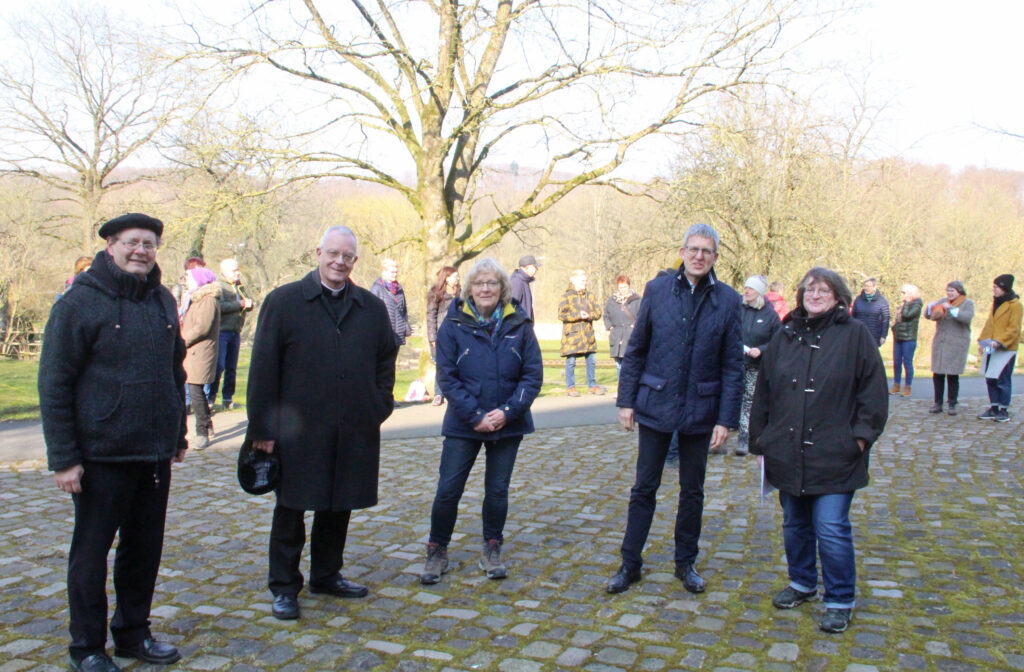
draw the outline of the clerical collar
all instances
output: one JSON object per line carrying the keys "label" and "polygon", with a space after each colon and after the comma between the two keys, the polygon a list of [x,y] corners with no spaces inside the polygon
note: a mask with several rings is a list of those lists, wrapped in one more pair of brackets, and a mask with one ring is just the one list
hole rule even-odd
{"label": "clerical collar", "polygon": [[336,298],[345,290],[347,286],[347,282],[339,289],[332,288],[321,282],[324,292],[324,293]]}

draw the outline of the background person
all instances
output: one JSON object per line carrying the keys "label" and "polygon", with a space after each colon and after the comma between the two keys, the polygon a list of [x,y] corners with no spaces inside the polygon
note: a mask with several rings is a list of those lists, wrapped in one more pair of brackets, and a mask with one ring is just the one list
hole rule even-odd
{"label": "background person", "polygon": [[39,366],[39,398],[48,463],[58,488],[71,495],[74,506],[74,530],[68,554],[67,595],[70,619],[70,666],[73,671],[114,672],[121,670],[106,653],[108,553],[116,535],[119,539],[113,563],[116,606],[110,625],[116,655],[166,665],[181,659],[176,647],[152,639],[149,618],[162,551],[172,460],[182,462],[187,449],[183,392],[185,347],[181,338],[174,298],[161,284],[156,258],[164,225],[159,219],[133,212],[107,221],[97,232],[108,243],[49,314]]}
{"label": "background person", "polygon": [[788,305],[782,293],[785,285],[780,281],[776,280],[771,282],[769,291],[765,295],[765,300],[771,303],[781,321],[789,311]]}
{"label": "background person", "polygon": [[616,362],[617,374],[621,371],[621,364],[631,335],[635,325],[641,299],[640,295],[632,290],[629,277],[623,273],[615,278],[616,291],[609,297],[604,310],[604,324],[609,333],[610,356]]}
{"label": "background person", "polygon": [[220,328],[215,379],[210,386],[208,395],[211,405],[215,403],[220,389],[222,406],[226,410],[232,410],[234,406],[233,397],[236,389],[237,367],[240,352],[241,334],[247,315],[254,307],[255,303],[249,296],[241,281],[242,276],[237,260],[230,258],[221,261]]}
{"label": "background person", "polygon": [[333,226],[326,231],[316,251],[318,266],[302,279],[274,289],[263,302],[254,339],[247,394],[248,437],[255,449],[279,454],[280,475],[270,535],[268,586],[274,597],[271,614],[277,619],[296,619],[300,616],[297,597],[305,582],[299,566],[306,535],[304,512],[314,511],[310,539],[310,592],[353,598],[366,596],[369,589],[344,578],[341,573],[351,511],[377,504],[380,452],[380,425],[394,411],[393,392],[397,347],[386,307],[368,291],[347,282],[358,257],[357,239],[349,227]]}
{"label": "background person", "polygon": [[[894,384],[888,393],[910,396],[914,373],[913,360],[917,345],[918,326],[923,306],[920,290],[914,285],[906,284],[901,287],[901,301],[895,312],[895,319],[892,326],[893,340]],[[901,376],[905,382],[901,393],[900,386]]]}
{"label": "background person", "polygon": [[388,315],[396,341],[399,346],[404,345],[407,337],[413,333],[409,323],[405,292],[398,280],[398,267],[396,262],[390,259],[384,259],[381,263],[381,274],[369,288],[372,294],[383,301],[388,311]]}
{"label": "background person", "polygon": [[187,349],[184,367],[186,372],[191,406],[195,417],[196,450],[205,449],[209,444],[209,438],[212,428],[210,409],[204,387],[215,380],[217,368],[220,319],[220,299],[221,289],[213,272],[205,268],[198,267],[186,272],[186,284],[187,292],[182,302],[181,334]]}
{"label": "background person", "polygon": [[763,349],[771,339],[781,328],[781,322],[773,305],[766,302],[766,282],[764,276],[752,276],[746,280],[742,295],[743,299],[741,311],[741,331],[744,353],[744,391],[741,407],[736,455],[746,455],[749,450],[749,424],[751,407]]}
{"label": "background person", "polygon": [[849,513],[854,492],[868,484],[869,449],[883,431],[888,415],[886,375],[874,335],[847,313],[851,295],[840,275],[826,268],[811,268],[797,288],[796,308],[787,316],[782,333],[764,348],[750,421],[751,452],[762,455],[765,477],[778,491],[783,513],[783,533],[790,584],[773,598],[773,606],[785,610],[816,598],[818,578],[816,555],[820,558],[826,611],[818,626],[823,631],[836,634],[847,629],[855,603],[856,581],[855,553]]}
{"label": "background person", "polygon": [[603,395],[606,389],[596,383],[596,356],[597,346],[593,322],[601,318],[602,312],[596,298],[587,291],[588,279],[585,270],[577,269],[572,272],[569,285],[558,304],[558,316],[562,324],[561,355],[565,360],[565,377],[568,396],[575,397],[581,396],[575,387],[575,373],[576,357],[585,358],[588,390],[593,395]]}
{"label": "background person", "polygon": [[519,267],[511,275],[511,298],[519,303],[527,317],[533,322],[534,318],[534,309],[532,283],[536,280],[536,274],[541,265],[533,255],[525,255],[520,258],[518,263]]}
{"label": "background person", "polygon": [[932,344],[931,365],[933,375],[934,403],[929,412],[934,413],[941,413],[943,409],[943,397],[948,382],[948,415],[957,415],[959,377],[964,372],[971,339],[971,324],[974,314],[974,302],[967,298],[965,288],[960,281],[952,281],[947,285],[945,297],[928,305],[926,311],[926,317],[936,322],[936,329]]}
{"label": "background person", "polygon": [[[1013,289],[1014,275],[1004,274],[995,278],[993,285],[993,307],[978,339],[979,351],[990,354],[996,353],[1010,353],[1003,367],[997,371],[985,372],[990,408],[978,416],[981,419],[989,419],[1004,423],[1009,420],[1008,409],[1012,395],[1012,373],[1015,365],[1016,353],[1021,335],[1023,307]],[[989,359],[984,358],[983,366]]]}
{"label": "background person", "polygon": [[[436,342],[439,327],[444,320],[451,304],[459,295],[461,291],[461,284],[458,271],[454,267],[446,266],[439,271],[435,283],[428,292],[426,306],[426,326],[431,359],[436,364]],[[435,370],[435,381],[433,387],[434,395],[432,405],[439,406],[444,403],[444,398],[438,382],[440,377]]]}
{"label": "background person", "polygon": [[890,310],[888,302],[878,289],[876,279],[872,277],[864,281],[862,285],[862,291],[854,300],[851,314],[853,318],[863,323],[875,339],[877,346],[881,347],[885,342],[888,334],[890,322]]}
{"label": "background person", "polygon": [[455,526],[459,503],[469,474],[482,446],[485,450],[484,495],[482,505],[483,544],[479,565],[489,579],[504,579],[508,572],[502,559],[503,531],[507,516],[509,483],[522,436],[535,430],[529,409],[542,387],[543,365],[539,345],[526,313],[511,299],[509,275],[492,258],[484,258],[473,264],[461,297],[451,305],[448,316],[439,329],[437,345],[438,376],[449,402],[442,429],[444,437],[437,488],[431,512],[431,527],[421,584],[436,584],[448,567],[447,550]]}

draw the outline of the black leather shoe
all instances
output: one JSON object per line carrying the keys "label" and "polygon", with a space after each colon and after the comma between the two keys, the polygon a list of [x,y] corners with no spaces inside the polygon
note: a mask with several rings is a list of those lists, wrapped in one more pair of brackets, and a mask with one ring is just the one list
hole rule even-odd
{"label": "black leather shoe", "polygon": [[697,572],[692,564],[687,565],[682,565],[677,567],[674,573],[675,577],[682,580],[684,587],[688,592],[695,593],[701,593],[705,591],[705,583],[703,579]]}
{"label": "black leather shoe", "polygon": [[282,594],[275,597],[272,607],[272,615],[279,620],[293,620],[298,619],[300,615],[297,597],[292,595]]}
{"label": "black leather shoe", "polygon": [[367,596],[369,591],[367,587],[350,581],[339,575],[328,583],[310,583],[309,588],[311,593],[322,594],[328,594],[339,597],[350,598],[359,598]]}
{"label": "black leather shoe", "polygon": [[72,661],[70,665],[71,672],[121,672],[121,668],[111,660],[111,658],[104,653],[90,655],[77,663]]}
{"label": "black leather shoe", "polygon": [[641,573],[639,569],[629,569],[623,564],[609,581],[606,588],[606,592],[613,594],[620,593],[626,591],[630,585],[639,581],[641,577]]}
{"label": "black leather shoe", "polygon": [[170,664],[178,661],[181,657],[177,649],[172,645],[157,641],[150,637],[132,646],[115,646],[115,655],[119,657],[134,658],[150,664]]}

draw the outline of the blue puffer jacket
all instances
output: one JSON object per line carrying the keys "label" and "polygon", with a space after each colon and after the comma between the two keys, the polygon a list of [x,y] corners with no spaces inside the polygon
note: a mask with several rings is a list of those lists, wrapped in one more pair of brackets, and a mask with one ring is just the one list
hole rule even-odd
{"label": "blue puffer jacket", "polygon": [[[505,305],[501,324],[493,339],[477,322],[461,298],[452,302],[447,315],[438,331],[436,350],[438,381],[448,403],[442,430],[445,436],[491,441],[510,436],[519,436],[535,431],[529,408],[541,390],[543,365],[540,349],[531,322],[517,303]],[[482,433],[473,429],[487,412],[500,407],[506,415],[506,423],[498,432]]]}
{"label": "blue puffer jacket", "polygon": [[865,324],[878,345],[887,337],[890,323],[890,307],[888,302],[878,291],[870,298],[862,291],[854,300],[851,313],[853,318]]}
{"label": "blue puffer jacket", "polygon": [[682,273],[660,275],[646,285],[636,325],[625,355],[619,379],[617,406],[634,409],[634,418],[638,423],[662,432],[680,431],[685,434],[708,433],[717,425],[737,428],[743,391],[743,359],[740,313],[741,298],[737,292],[716,279],[713,271],[700,280],[694,292]]}

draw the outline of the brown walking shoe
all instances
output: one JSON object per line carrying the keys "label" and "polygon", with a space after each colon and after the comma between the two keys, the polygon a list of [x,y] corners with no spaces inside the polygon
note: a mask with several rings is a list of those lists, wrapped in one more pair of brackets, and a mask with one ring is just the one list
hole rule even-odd
{"label": "brown walking shoe", "polygon": [[579,391],[577,390],[575,386],[567,388],[567,395],[571,397],[579,397],[580,395]]}

